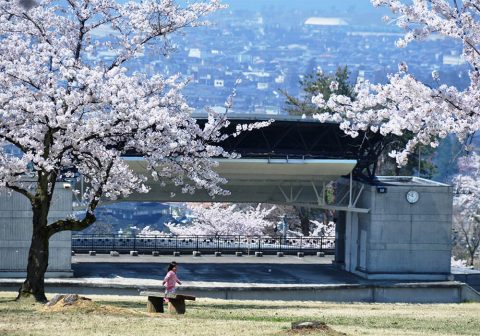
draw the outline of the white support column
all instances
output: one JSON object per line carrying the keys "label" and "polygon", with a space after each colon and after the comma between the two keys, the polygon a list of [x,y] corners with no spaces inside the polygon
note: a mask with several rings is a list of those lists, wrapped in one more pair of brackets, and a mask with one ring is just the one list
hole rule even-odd
{"label": "white support column", "polygon": [[346,220],[345,243],[345,269],[350,272],[355,272],[357,264],[358,242],[358,213],[349,211],[346,214]]}
{"label": "white support column", "polygon": [[351,207],[352,207],[352,201],[353,185],[353,178],[352,173],[350,173],[349,186],[349,202],[348,206]]}

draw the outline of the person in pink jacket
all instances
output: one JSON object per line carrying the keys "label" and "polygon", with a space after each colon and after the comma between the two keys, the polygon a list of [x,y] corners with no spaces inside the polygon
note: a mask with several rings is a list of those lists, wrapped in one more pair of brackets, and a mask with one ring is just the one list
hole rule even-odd
{"label": "person in pink jacket", "polygon": [[168,271],[164,279],[162,284],[166,287],[165,294],[171,293],[175,293],[176,291],[176,284],[182,284],[180,280],[178,278],[176,274],[177,270],[177,263],[175,262],[171,262],[168,267]]}

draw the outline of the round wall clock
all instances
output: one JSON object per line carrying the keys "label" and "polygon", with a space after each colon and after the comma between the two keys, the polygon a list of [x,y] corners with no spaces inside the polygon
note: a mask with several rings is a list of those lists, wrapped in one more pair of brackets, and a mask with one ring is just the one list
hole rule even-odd
{"label": "round wall clock", "polygon": [[406,197],[407,201],[411,204],[412,204],[416,203],[419,199],[419,194],[418,192],[414,190],[411,190],[407,192]]}

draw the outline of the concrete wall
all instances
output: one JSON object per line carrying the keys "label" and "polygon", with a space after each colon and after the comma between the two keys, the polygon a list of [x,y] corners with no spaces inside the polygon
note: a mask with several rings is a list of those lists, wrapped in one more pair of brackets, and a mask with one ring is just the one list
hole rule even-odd
{"label": "concrete wall", "polygon": [[[21,277],[25,276],[28,256],[28,251],[30,246],[32,231],[32,216],[30,203],[23,195],[0,188],[0,277]],[[49,265],[47,272],[47,276],[72,276],[71,263],[71,232],[62,232],[53,236],[50,240]],[[70,189],[63,188],[63,184],[59,184],[55,190],[54,197],[49,218],[49,223],[72,214],[72,194]]]}
{"label": "concrete wall", "polygon": [[[255,300],[306,301],[353,302],[370,302],[393,303],[399,302],[412,303],[445,303],[480,302],[480,295],[465,284],[457,282],[446,282],[438,283],[427,282],[429,283],[398,284],[346,285],[342,284],[336,285],[258,285],[222,286],[184,285],[179,288],[179,293],[191,295],[201,298],[214,298],[230,300]],[[103,279],[87,280],[67,280],[47,279],[46,284],[47,295],[50,296],[54,293],[72,293],[88,295],[126,295],[137,296],[142,291],[153,291],[164,292],[164,287],[160,285],[150,285],[146,288],[140,284],[136,285],[115,284],[110,282],[107,285]],[[0,291],[15,291],[20,286],[21,281],[10,279],[0,279]]]}
{"label": "concrete wall", "polygon": [[[450,273],[452,206],[452,188],[446,185],[415,178],[409,183],[385,183],[386,193],[379,193],[376,186],[366,186],[356,207],[371,209],[368,214],[362,214],[352,213],[351,218],[347,219],[346,240],[346,258],[345,269],[370,279],[395,279],[442,280],[447,279]],[[419,193],[420,197],[417,203],[411,205],[406,199],[406,195],[409,190],[415,190]]]}

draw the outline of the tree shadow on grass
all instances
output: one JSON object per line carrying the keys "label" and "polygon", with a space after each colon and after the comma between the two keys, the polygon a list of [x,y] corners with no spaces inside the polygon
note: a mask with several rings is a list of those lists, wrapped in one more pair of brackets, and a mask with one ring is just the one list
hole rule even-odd
{"label": "tree shadow on grass", "polygon": [[255,310],[270,310],[290,308],[293,309],[303,309],[307,308],[303,305],[269,305],[247,304],[237,304],[231,305],[211,304],[195,304],[195,307],[204,308],[230,310],[252,309]]}
{"label": "tree shadow on grass", "polygon": [[103,305],[108,305],[122,308],[135,309],[143,309],[146,307],[146,303],[126,301],[103,301],[99,300],[101,301],[94,301],[97,303]]}
{"label": "tree shadow on grass", "polygon": [[0,297],[0,304],[3,303],[7,303],[16,302],[16,298],[14,297],[10,298]]}

